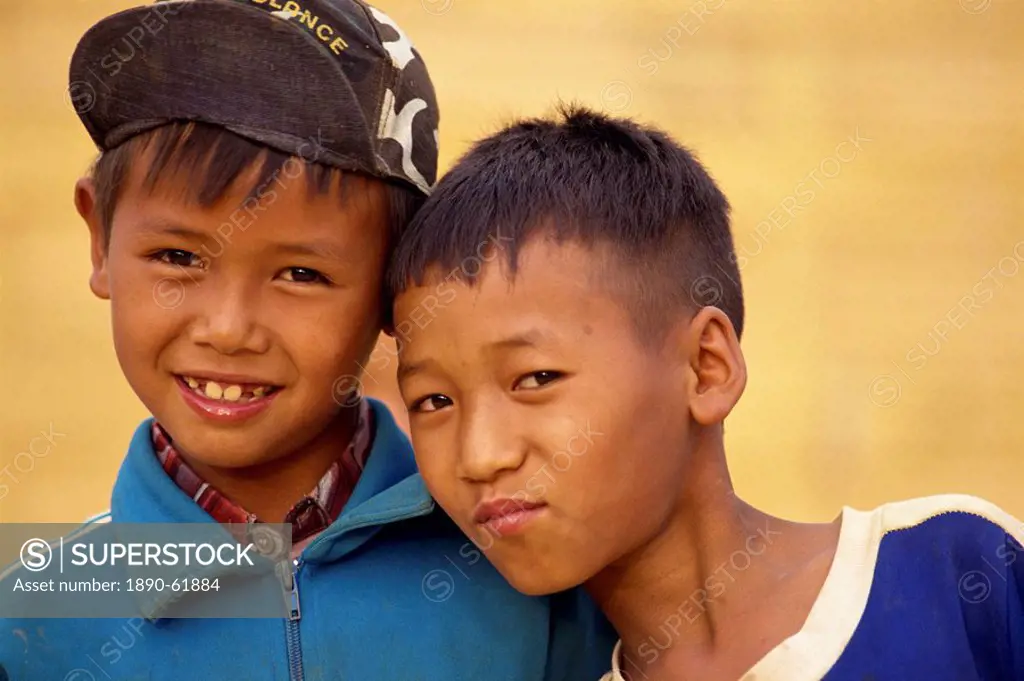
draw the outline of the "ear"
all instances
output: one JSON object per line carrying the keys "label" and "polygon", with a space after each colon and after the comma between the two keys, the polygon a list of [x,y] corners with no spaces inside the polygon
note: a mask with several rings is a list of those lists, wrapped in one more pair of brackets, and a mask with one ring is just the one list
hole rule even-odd
{"label": "ear", "polygon": [[92,272],[89,283],[92,291],[98,298],[109,300],[110,294],[107,267],[109,245],[107,231],[97,208],[95,188],[94,182],[90,178],[84,177],[76,181],[74,202],[78,213],[86,223],[90,233]]}
{"label": "ear", "polygon": [[691,413],[695,421],[706,426],[722,423],[737,403],[745,388],[747,377],[746,366],[735,330],[727,315],[717,307],[702,307],[690,321],[687,347],[689,351],[689,365],[693,380],[689,382],[689,403]]}

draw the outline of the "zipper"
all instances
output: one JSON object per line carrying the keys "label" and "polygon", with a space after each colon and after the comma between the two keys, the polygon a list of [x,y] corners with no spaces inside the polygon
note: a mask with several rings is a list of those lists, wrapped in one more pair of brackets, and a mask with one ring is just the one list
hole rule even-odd
{"label": "zipper", "polygon": [[[301,557],[292,560],[292,569],[287,571],[290,576],[290,606],[288,619],[286,623],[286,643],[290,681],[304,681],[300,629],[301,610],[298,586],[299,573],[303,564]],[[412,511],[390,519],[389,523],[423,515],[434,507],[432,503],[418,507]],[[345,529],[345,532],[380,523],[379,518],[356,523]],[[303,551],[305,553],[328,539],[321,534],[308,545]]]}
{"label": "zipper", "polygon": [[304,681],[304,674],[299,624],[300,624],[301,613],[298,586],[298,579],[302,561],[296,558],[293,562],[293,569],[289,571],[291,577],[290,600],[290,609],[288,619],[286,623],[286,641],[290,681]]}

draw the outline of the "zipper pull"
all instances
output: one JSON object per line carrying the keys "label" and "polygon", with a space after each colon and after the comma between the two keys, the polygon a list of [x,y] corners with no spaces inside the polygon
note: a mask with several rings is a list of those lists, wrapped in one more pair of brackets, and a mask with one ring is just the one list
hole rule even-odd
{"label": "zipper pull", "polygon": [[298,586],[298,573],[300,566],[299,560],[293,560],[294,569],[290,571],[291,577],[291,601],[289,617],[289,621],[298,621],[301,616],[300,604]]}

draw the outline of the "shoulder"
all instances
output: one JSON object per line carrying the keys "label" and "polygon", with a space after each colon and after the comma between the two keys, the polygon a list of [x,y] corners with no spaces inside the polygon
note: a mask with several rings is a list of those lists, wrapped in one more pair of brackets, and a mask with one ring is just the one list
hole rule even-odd
{"label": "shoulder", "polygon": [[[30,538],[30,533],[24,537],[20,537],[27,531],[20,531],[17,536],[7,537],[13,548],[19,546],[24,550],[29,542],[37,542],[39,550],[34,552],[43,555],[51,551],[62,541],[67,542],[75,540],[87,534],[104,528],[111,523],[111,515],[109,510],[88,517],[82,524],[71,528],[59,537],[46,541],[39,539]],[[27,570],[20,556],[5,555],[3,559],[14,559],[11,563],[0,564],[0,582],[6,584],[8,580],[30,576],[34,573]],[[4,613],[0,610],[0,618],[4,618]]]}
{"label": "shoulder", "polygon": [[45,539],[33,535],[34,526],[25,526],[5,536],[8,551],[3,556],[4,563],[0,565],[0,592],[5,595],[0,604],[0,621],[8,625],[20,618],[31,618],[37,616],[39,592],[43,589],[38,586],[50,581],[57,566],[52,559],[60,546],[111,527],[109,513],[103,513],[90,517],[84,524],[64,528],[64,533],[57,537],[49,536]]}
{"label": "shoulder", "polygon": [[[1016,560],[1020,545],[1013,535],[1021,533],[1022,525],[1016,518],[989,501],[966,495],[939,495],[889,503],[868,511],[844,508],[838,544],[831,570],[801,632],[787,643],[787,648],[822,674],[829,670],[828,678],[867,678],[864,672],[874,672],[878,678],[967,678],[964,669],[978,675],[981,664],[997,670],[969,678],[1024,678],[1006,674],[1005,654],[1016,642],[1024,616],[1019,616],[1023,561]],[[758,670],[778,669],[773,665],[790,657],[778,657]]]}
{"label": "shoulder", "polygon": [[940,603],[949,604],[952,613],[969,606],[972,610],[1014,607],[1009,604],[1020,603],[1021,587],[1024,583],[1024,560],[1020,560],[1024,523],[991,502],[967,495],[941,495],[885,504],[866,516],[873,526],[870,541],[878,547],[873,569],[873,580],[880,593],[902,594],[899,598],[912,599],[915,594],[923,607],[938,608]]}
{"label": "shoulder", "polygon": [[[966,495],[939,495],[886,504],[868,513],[853,512],[843,516],[871,528],[849,543],[848,557],[867,559],[848,561],[856,583],[868,586],[855,635],[846,647],[847,660],[883,659],[881,651],[899,661],[915,656],[938,656],[949,679],[962,671],[981,672],[979,678],[1024,678],[1024,670],[1013,660],[1024,660],[1024,560],[1019,560],[1024,526],[1017,518],[989,501]],[[898,640],[899,648],[890,645]]]}
{"label": "shoulder", "polygon": [[[13,558],[14,562],[0,566],[0,590],[4,595],[0,605],[0,679],[6,679],[2,672],[6,672],[11,680],[26,678],[71,678],[70,672],[80,661],[82,650],[97,649],[109,635],[109,624],[116,620],[86,620],[51,616],[40,619],[38,598],[40,593],[34,585],[50,581],[50,574],[55,567],[48,566],[42,570],[29,570],[18,555],[4,555],[5,562]],[[66,543],[87,537],[112,527],[109,510],[91,516],[79,525],[66,525],[62,536],[45,541],[40,539],[29,560],[36,556],[42,559],[56,548],[62,540]],[[20,537],[11,539],[15,549],[34,538]],[[29,528],[20,533],[31,532]]]}
{"label": "shoulder", "polygon": [[924,497],[886,504],[872,511],[872,519],[880,534],[882,545],[907,545],[932,553],[936,552],[950,556],[975,553],[980,549],[1013,542],[1019,543],[1024,534],[1024,523],[993,503],[974,496],[950,494]]}
{"label": "shoulder", "polygon": [[102,524],[111,522],[111,511],[108,509],[88,517],[83,522],[81,527],[84,527],[95,524]]}
{"label": "shoulder", "polygon": [[[49,599],[50,606],[41,606],[38,598],[51,596],[53,589],[52,571],[57,568],[48,565],[41,570],[29,570],[30,563],[24,563],[19,556],[5,556],[5,560],[13,557],[14,562],[0,567],[0,593],[4,594],[0,604],[0,679],[62,678],[68,673],[82,648],[91,649],[102,643],[103,624],[97,625],[94,621],[55,617],[57,613],[39,612],[52,606],[53,600]],[[66,542],[79,539],[109,525],[109,514],[98,514],[52,541],[20,538],[13,541],[14,550],[31,542],[37,542],[26,560],[44,560],[51,554],[62,539]]]}
{"label": "shoulder", "polygon": [[1003,526],[1008,530],[1019,531],[1023,523],[1008,512],[991,502],[975,496],[960,494],[945,494],[917,498],[887,503],[877,508],[874,512],[881,515],[887,527],[895,529],[917,525],[934,518],[945,516],[951,516],[966,519],[974,518],[986,521],[990,524]]}

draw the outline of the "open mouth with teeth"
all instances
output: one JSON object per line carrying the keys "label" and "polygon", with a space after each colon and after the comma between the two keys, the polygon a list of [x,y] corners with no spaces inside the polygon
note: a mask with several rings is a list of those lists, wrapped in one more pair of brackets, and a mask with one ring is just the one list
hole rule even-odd
{"label": "open mouth with teeth", "polygon": [[279,386],[252,384],[234,384],[220,383],[207,379],[180,375],[176,377],[179,382],[196,394],[209,400],[231,403],[250,403],[267,397],[279,390]]}

